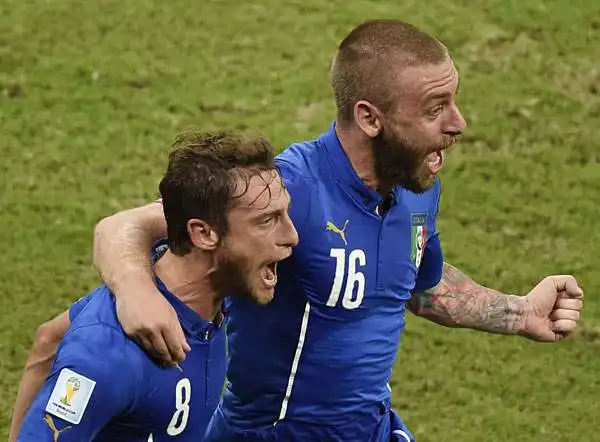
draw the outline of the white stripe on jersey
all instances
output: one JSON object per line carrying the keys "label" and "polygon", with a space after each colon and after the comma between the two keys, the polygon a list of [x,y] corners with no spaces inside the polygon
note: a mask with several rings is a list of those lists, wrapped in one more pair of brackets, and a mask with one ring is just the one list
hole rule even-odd
{"label": "white stripe on jersey", "polygon": [[394,430],[392,434],[401,436],[402,438],[406,440],[406,442],[411,442],[410,439],[410,438],[407,433],[401,430]]}
{"label": "white stripe on jersey", "polygon": [[285,396],[283,400],[278,421],[274,422],[276,424],[285,417],[295,378],[304,343],[310,311],[310,305],[307,300],[302,320],[300,333],[296,350],[292,365]]}

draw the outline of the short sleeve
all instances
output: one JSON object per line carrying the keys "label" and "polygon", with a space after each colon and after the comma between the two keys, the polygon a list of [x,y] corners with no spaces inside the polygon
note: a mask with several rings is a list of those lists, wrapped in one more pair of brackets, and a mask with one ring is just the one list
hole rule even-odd
{"label": "short sleeve", "polygon": [[90,299],[90,295],[87,295],[82,297],[76,301],[72,304],[71,305],[69,309],[69,316],[70,322],[73,322],[74,320],[88,304]]}
{"label": "short sleeve", "polygon": [[441,194],[441,186],[439,177],[432,191],[433,195],[432,197],[433,203],[430,208],[426,231],[426,244],[421,265],[418,272],[417,279],[414,291],[421,291],[429,289],[436,286],[440,281],[442,277],[443,265],[443,253],[439,233],[437,229],[437,216],[439,211],[439,207]]}
{"label": "short sleeve", "polygon": [[51,375],[48,377],[25,417],[17,442],[54,442],[60,434],[59,442],[92,441],[112,418],[127,410],[130,404],[135,401],[136,383],[131,358],[125,347],[123,335],[117,330],[107,326],[96,324],[71,331],[65,335],[57,354]]}

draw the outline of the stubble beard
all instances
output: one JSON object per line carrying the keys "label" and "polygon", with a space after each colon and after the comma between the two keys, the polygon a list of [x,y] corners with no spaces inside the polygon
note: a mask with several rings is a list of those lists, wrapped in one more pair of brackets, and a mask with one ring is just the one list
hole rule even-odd
{"label": "stubble beard", "polygon": [[427,163],[428,155],[439,150],[449,147],[457,141],[454,137],[448,137],[437,145],[427,148],[396,133],[392,129],[384,128],[372,142],[376,174],[381,188],[389,191],[394,187],[399,186],[418,194],[425,192],[433,186],[437,179],[437,174],[432,173]]}

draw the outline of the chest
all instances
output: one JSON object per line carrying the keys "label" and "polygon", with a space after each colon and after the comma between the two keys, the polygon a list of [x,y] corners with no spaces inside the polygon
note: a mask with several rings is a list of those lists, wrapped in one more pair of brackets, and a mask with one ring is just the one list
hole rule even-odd
{"label": "chest", "polygon": [[418,271],[424,256],[428,232],[432,229],[431,202],[429,198],[409,195],[398,195],[396,201],[384,216],[379,215],[375,208],[369,209],[337,186],[326,189],[322,188],[314,195],[310,214],[302,231],[298,248],[294,252],[304,264],[299,269],[303,283],[312,298],[312,302],[324,307],[341,311],[360,311],[367,313],[376,308],[383,308],[388,304],[397,306],[408,299],[417,277]]}
{"label": "chest", "polygon": [[145,429],[152,434],[151,440],[155,442],[166,441],[197,441],[202,439],[214,411],[220,399],[225,380],[226,365],[225,334],[221,329],[210,341],[197,340],[189,341],[192,348],[183,362],[176,368],[164,368],[154,365],[145,372],[146,384],[142,387],[145,391],[131,416],[131,421],[136,427]]}

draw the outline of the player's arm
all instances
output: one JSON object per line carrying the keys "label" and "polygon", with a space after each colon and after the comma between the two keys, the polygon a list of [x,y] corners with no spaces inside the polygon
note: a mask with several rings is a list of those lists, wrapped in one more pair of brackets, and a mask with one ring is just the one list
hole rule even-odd
{"label": "player's arm", "polygon": [[[432,209],[432,223],[428,226],[432,236],[427,240],[423,259],[408,308],[414,313],[442,325],[450,327],[464,327],[498,334],[513,335],[518,334],[527,338],[547,342],[559,341],[574,331],[579,320],[583,304],[583,291],[574,277],[569,275],[554,275],[546,277],[525,296],[517,296],[500,292],[477,283],[463,272],[444,261],[441,244],[435,223],[438,207]],[[439,181],[437,187],[439,207]]]}
{"label": "player's arm", "polygon": [[444,326],[453,327],[464,327],[502,334],[518,334],[523,328],[525,324],[525,297],[505,294],[477,283],[464,273],[444,261],[441,280],[433,288],[413,293],[412,297],[408,304],[409,309],[416,314]]}
{"label": "player's arm", "polygon": [[22,421],[32,402],[39,392],[45,381],[50,374],[53,361],[60,342],[64,336],[73,320],[89,302],[89,296],[81,298],[72,304],[68,311],[64,312],[38,327],[20,383],[13,411],[9,438],[9,442],[14,442],[18,434]]}
{"label": "player's arm", "polygon": [[117,298],[117,314],[126,334],[135,339],[149,352],[168,363],[175,363],[185,359],[185,352],[190,350],[174,310],[157,289],[154,283],[149,253],[154,242],[167,236],[167,229],[161,202],[158,201],[144,206],[119,212],[100,221],[95,228],[94,237],[94,263],[101,276]]}
{"label": "player's arm", "polygon": [[430,232],[412,296],[407,305],[408,309],[415,314],[447,327],[464,327],[502,334],[516,334],[523,328],[525,304],[525,297],[508,295],[481,285],[453,266],[444,261],[442,247],[436,224],[441,192],[439,179],[433,191],[437,193],[434,205],[430,208],[431,224],[427,226]]}
{"label": "player's arm", "polygon": [[581,315],[584,293],[577,280],[572,275],[551,275],[544,278],[525,296],[508,295],[480,285],[450,264],[444,263],[442,277],[439,283],[431,289],[416,291],[411,302],[411,309],[416,313],[440,324],[452,327],[465,327],[500,334],[518,334],[533,340],[545,342],[555,342],[564,339],[576,329]]}
{"label": "player's arm", "polygon": [[[16,442],[71,442],[92,441],[111,419],[126,410],[135,401],[140,374],[133,369],[135,363],[122,344],[125,337],[117,330],[98,325],[86,327],[67,334],[54,364],[52,374],[47,378],[24,418]],[[115,350],[106,354],[107,348]]]}
{"label": "player's arm", "polygon": [[31,404],[43,385],[45,380],[49,376],[58,345],[66,332],[70,324],[69,313],[64,312],[53,319],[43,324],[38,327],[20,383],[13,411],[9,437],[9,442],[15,441],[23,419]]}

